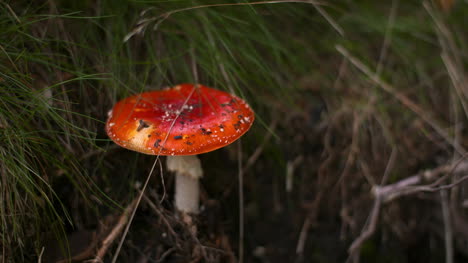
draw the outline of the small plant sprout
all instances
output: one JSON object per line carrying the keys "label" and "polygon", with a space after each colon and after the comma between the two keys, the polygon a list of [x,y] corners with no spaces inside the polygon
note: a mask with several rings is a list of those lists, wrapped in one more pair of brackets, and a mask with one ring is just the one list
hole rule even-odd
{"label": "small plant sprout", "polygon": [[109,113],[106,129],[108,136],[117,144],[128,149],[151,155],[167,155],[167,168],[176,174],[175,195],[175,207],[184,214],[197,214],[199,210],[199,180],[204,174],[199,160],[196,155],[212,151],[231,144],[249,130],[254,120],[254,113],[245,101],[229,93],[200,85],[183,84],[157,91],[147,92],[132,96],[118,102]]}

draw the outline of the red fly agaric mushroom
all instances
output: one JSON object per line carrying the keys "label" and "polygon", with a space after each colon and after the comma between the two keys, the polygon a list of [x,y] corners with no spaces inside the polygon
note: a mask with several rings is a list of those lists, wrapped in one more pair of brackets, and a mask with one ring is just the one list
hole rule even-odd
{"label": "red fly agaric mushroom", "polygon": [[128,149],[151,155],[167,155],[167,163],[168,169],[176,173],[175,205],[178,210],[187,213],[197,213],[199,208],[199,179],[203,174],[200,162],[196,155],[212,151],[230,144],[236,140],[249,130],[254,120],[254,113],[245,101],[229,93],[200,85],[182,84],[174,87],[156,91],[147,92],[132,96],[118,102],[109,113],[106,129],[108,136],[117,144]]}

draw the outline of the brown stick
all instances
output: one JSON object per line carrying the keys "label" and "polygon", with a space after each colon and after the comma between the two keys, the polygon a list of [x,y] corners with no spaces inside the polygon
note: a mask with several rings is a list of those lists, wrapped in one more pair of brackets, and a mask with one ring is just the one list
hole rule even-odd
{"label": "brown stick", "polygon": [[99,263],[103,262],[103,259],[107,251],[114,241],[121,233],[127,223],[132,210],[134,209],[137,203],[137,199],[134,199],[125,209],[123,213],[121,215],[117,223],[112,230],[102,242],[101,246],[97,252],[95,258],[89,262],[97,263]]}
{"label": "brown stick", "polygon": [[[468,179],[468,175],[457,180],[452,184],[440,186],[441,183],[451,175],[455,173],[464,173],[468,172],[468,162],[460,162],[465,159],[462,157],[459,162],[449,165],[443,165],[432,170],[428,170],[401,180],[393,184],[382,186],[373,186],[372,192],[375,197],[380,197],[384,203],[389,202],[398,197],[411,194],[418,192],[432,192],[452,187]],[[425,185],[420,185],[422,183],[435,180],[435,182]]]}
{"label": "brown stick", "polygon": [[[376,229],[382,204],[389,202],[399,197],[419,192],[434,192],[452,188],[455,186],[468,179],[468,174],[462,177],[451,184],[441,185],[447,178],[455,173],[468,173],[468,162],[464,160],[467,156],[463,156],[460,160],[452,164],[440,166],[432,170],[425,171],[401,180],[393,184],[384,186],[373,186],[371,191],[375,198],[374,204],[369,216],[369,222],[359,237],[356,238],[348,250],[350,256],[349,260],[358,261],[359,250],[363,243],[365,241],[372,236]],[[421,184],[428,181],[434,181],[433,183],[422,185]]]}

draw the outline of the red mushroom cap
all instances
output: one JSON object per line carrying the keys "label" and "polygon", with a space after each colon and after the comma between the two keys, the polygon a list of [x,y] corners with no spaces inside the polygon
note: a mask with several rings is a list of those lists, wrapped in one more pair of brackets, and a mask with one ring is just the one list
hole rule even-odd
{"label": "red mushroom cap", "polygon": [[166,89],[148,92],[126,98],[118,102],[109,113],[109,117],[106,126],[106,132],[113,141],[124,148],[152,155],[194,155],[212,151],[232,143],[248,131],[254,120],[254,113],[245,101],[228,93],[201,85],[183,84]]}

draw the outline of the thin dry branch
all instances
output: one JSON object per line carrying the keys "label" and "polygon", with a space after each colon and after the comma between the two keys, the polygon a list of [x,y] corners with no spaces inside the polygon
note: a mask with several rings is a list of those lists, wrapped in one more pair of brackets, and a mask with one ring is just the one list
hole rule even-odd
{"label": "thin dry branch", "polygon": [[294,179],[295,171],[296,167],[300,165],[303,161],[304,160],[304,156],[302,155],[298,155],[294,160],[290,161],[287,162],[285,181],[285,189],[287,193],[291,193],[293,189],[294,183]]}
{"label": "thin dry branch", "polygon": [[[406,178],[392,184],[384,186],[374,186],[372,189],[372,193],[377,199],[377,197],[381,198],[383,203],[389,202],[399,197],[420,192],[433,192],[454,187],[459,184],[468,179],[468,175],[460,178],[451,184],[440,186],[448,177],[456,173],[457,174],[468,173],[468,162],[464,161],[466,157],[462,157],[459,161],[454,164],[444,165],[431,170],[428,170]],[[435,181],[432,183],[424,185],[418,185],[426,182],[430,182]]]}
{"label": "thin dry branch", "polygon": [[445,248],[446,254],[446,263],[453,263],[453,251],[454,253],[453,244],[453,235],[451,219],[449,204],[448,195],[446,190],[442,190],[440,191],[441,201],[441,205],[443,217],[444,229]]}
{"label": "thin dry branch", "polygon": [[382,201],[379,197],[377,197],[374,202],[373,207],[368,218],[368,223],[358,238],[355,239],[348,250],[349,253],[351,258],[355,261],[356,261],[359,254],[359,251],[362,245],[366,240],[372,236],[375,231],[376,230],[381,207]]}
{"label": "thin dry branch", "polygon": [[252,155],[248,159],[243,171],[245,173],[254,165],[263,152],[264,148],[267,144],[273,135],[275,130],[278,123],[278,119],[274,118],[271,122],[267,129],[267,132],[262,142],[256,149]]}
{"label": "thin dry branch", "polygon": [[298,256],[298,257],[302,259],[305,245],[308,233],[310,228],[312,224],[312,221],[310,217],[308,215],[305,219],[301,229],[296,247],[296,253]]}
{"label": "thin dry branch", "polygon": [[[389,202],[399,197],[420,192],[430,192],[443,191],[452,188],[466,180],[468,180],[468,175],[463,176],[451,184],[441,185],[446,179],[455,174],[468,173],[468,161],[465,160],[466,156],[464,156],[453,164],[440,166],[432,170],[428,170],[401,180],[393,184],[384,186],[373,186],[371,191],[375,198],[373,207],[368,218],[368,223],[365,227],[360,236],[354,240],[348,251],[350,256],[349,260],[356,262],[359,260],[359,251],[364,241],[365,241],[373,235],[376,229],[382,204]],[[428,181],[433,181],[433,183],[415,186]]]}

